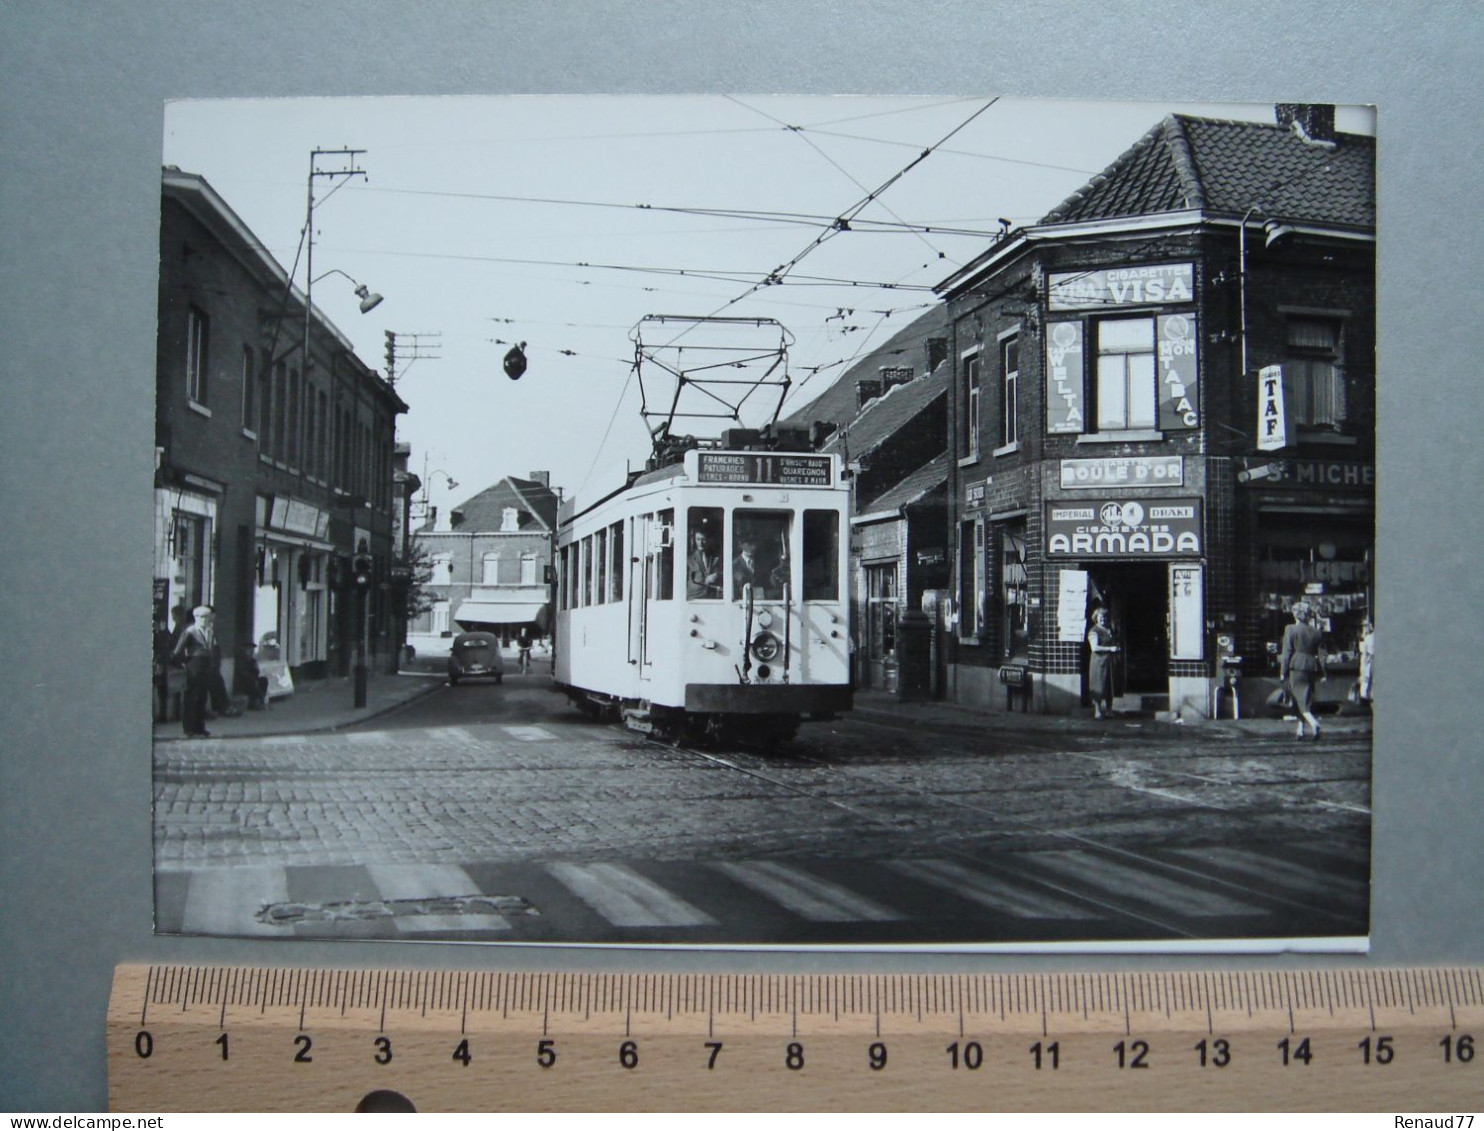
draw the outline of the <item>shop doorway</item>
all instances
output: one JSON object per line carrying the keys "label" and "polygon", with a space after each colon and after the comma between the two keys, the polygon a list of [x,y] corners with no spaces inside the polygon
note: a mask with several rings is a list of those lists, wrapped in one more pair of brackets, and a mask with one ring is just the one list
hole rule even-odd
{"label": "shop doorway", "polygon": [[1165,694],[1169,690],[1168,595],[1168,562],[1111,563],[1089,569],[1088,615],[1100,604],[1108,607],[1111,626],[1122,649],[1114,664],[1114,694]]}

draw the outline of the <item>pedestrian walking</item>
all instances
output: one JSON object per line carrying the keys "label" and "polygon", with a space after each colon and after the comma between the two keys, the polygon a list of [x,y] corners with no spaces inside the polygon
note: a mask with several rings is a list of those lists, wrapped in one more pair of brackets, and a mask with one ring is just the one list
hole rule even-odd
{"label": "pedestrian walking", "polygon": [[1358,696],[1361,704],[1368,705],[1373,701],[1373,667],[1375,651],[1375,627],[1372,618],[1368,616],[1364,622],[1358,648],[1359,658]]}
{"label": "pedestrian walking", "polygon": [[1322,632],[1314,622],[1312,608],[1305,602],[1296,602],[1292,608],[1293,622],[1285,628],[1280,657],[1280,677],[1288,688],[1299,717],[1296,736],[1300,740],[1305,737],[1305,723],[1312,728],[1312,737],[1317,742],[1321,733],[1321,727],[1313,712],[1315,676],[1321,681],[1327,679]]}
{"label": "pedestrian walking", "polygon": [[529,629],[523,626],[518,632],[516,642],[518,651],[519,669],[522,674],[526,674],[530,671],[531,655],[533,641]]}
{"label": "pedestrian walking", "polygon": [[1113,656],[1120,651],[1111,628],[1106,607],[1100,606],[1094,611],[1092,622],[1086,638],[1090,651],[1088,680],[1089,694],[1092,699],[1096,719],[1108,718],[1112,712],[1113,684]]}
{"label": "pedestrian walking", "polygon": [[216,685],[221,682],[220,664],[221,650],[214,633],[214,611],[210,605],[200,605],[192,611],[193,623],[182,632],[172,653],[172,659],[185,667],[186,681],[182,710],[183,730],[188,737],[206,737],[210,734],[205,727],[206,707]]}

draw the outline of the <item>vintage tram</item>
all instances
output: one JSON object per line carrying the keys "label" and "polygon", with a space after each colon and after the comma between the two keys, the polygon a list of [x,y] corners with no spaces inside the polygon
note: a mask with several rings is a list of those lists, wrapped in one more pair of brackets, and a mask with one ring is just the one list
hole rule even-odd
{"label": "vintage tram", "polygon": [[768,746],[795,733],[801,719],[828,718],[851,705],[848,593],[849,491],[837,455],[748,445],[759,433],[736,429],[709,446],[699,443],[647,471],[633,473],[625,487],[590,505],[564,504],[558,523],[555,681],[576,705],[646,733],[687,741],[737,741]]}

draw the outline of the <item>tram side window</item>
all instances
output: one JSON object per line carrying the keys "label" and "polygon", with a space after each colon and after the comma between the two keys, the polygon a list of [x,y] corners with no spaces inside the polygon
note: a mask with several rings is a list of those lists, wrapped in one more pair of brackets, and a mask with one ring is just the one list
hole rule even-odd
{"label": "tram side window", "polygon": [[582,593],[581,602],[584,607],[594,604],[593,585],[593,555],[592,536],[590,535],[582,539]]}
{"label": "tram side window", "polygon": [[627,565],[624,555],[624,544],[623,525],[621,521],[613,524],[610,528],[609,542],[612,555],[611,577],[612,581],[612,599],[620,602],[624,596],[624,581]]}
{"label": "tram side window", "polygon": [[803,526],[803,555],[804,561],[803,600],[838,600],[839,528],[839,513],[831,510],[805,510]]}
{"label": "tram side window", "polygon": [[559,551],[558,559],[560,572],[560,579],[557,591],[558,610],[563,611],[570,607],[567,588],[569,575],[568,566],[569,555],[568,554],[569,546],[562,546]]}
{"label": "tram side window", "polygon": [[791,580],[789,533],[792,519],[792,511],[770,512],[737,509],[733,512],[732,529],[732,543],[736,552],[731,564],[731,589],[733,600],[743,599],[745,585],[752,585],[754,597],[766,600],[781,599],[785,585]]}
{"label": "tram side window", "polygon": [[688,600],[719,600],[723,597],[722,580],[724,558],[723,527],[723,509],[719,507],[690,507],[687,513],[686,595]]}
{"label": "tram side window", "polygon": [[674,508],[668,508],[658,512],[658,526],[656,530],[659,542],[656,552],[658,575],[655,588],[656,600],[668,601],[674,598],[674,541],[673,537],[675,518]]}
{"label": "tram side window", "polygon": [[606,528],[597,532],[594,536],[594,552],[596,559],[595,568],[596,582],[595,603],[604,603],[608,600],[607,581],[607,532]]}

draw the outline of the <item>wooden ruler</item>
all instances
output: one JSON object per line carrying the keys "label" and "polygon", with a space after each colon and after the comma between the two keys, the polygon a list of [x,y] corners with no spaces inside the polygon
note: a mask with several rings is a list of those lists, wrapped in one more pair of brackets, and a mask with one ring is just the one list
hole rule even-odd
{"label": "wooden ruler", "polygon": [[1484,968],[1371,969],[1249,972],[908,975],[778,975],[541,973],[123,966],[116,970],[108,1018],[109,1094],[113,1111],[353,1111],[650,1110],[1095,1110],[1469,1112],[1484,1107]]}

